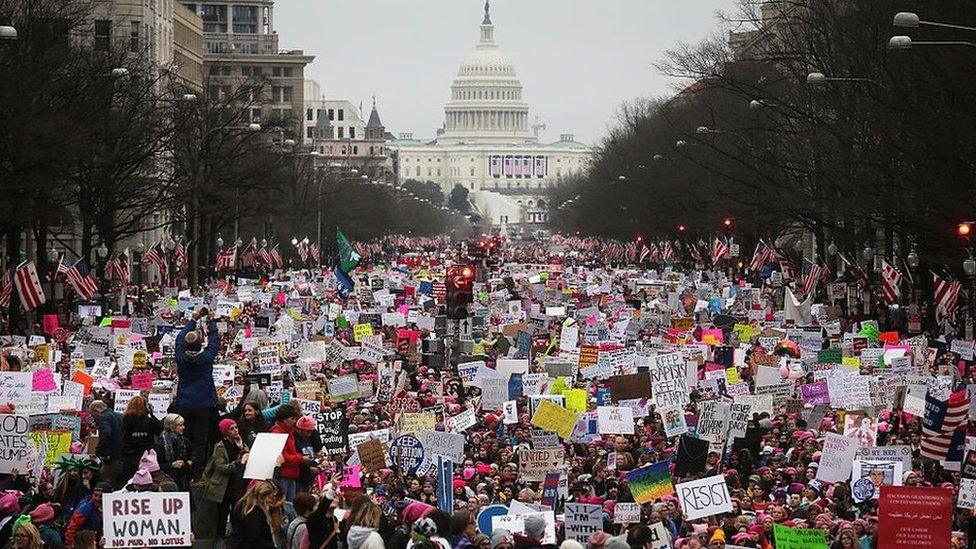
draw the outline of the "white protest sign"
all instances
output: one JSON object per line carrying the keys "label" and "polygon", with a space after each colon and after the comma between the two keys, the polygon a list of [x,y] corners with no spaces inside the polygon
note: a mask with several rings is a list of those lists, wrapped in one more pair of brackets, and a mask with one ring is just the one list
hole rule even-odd
{"label": "white protest sign", "polygon": [[0,372],[0,404],[26,405],[30,403],[33,383],[33,372],[8,372]]}
{"label": "white protest sign", "polygon": [[124,413],[129,402],[136,396],[140,396],[141,391],[137,390],[119,389],[114,392],[115,395],[114,400],[114,411],[120,413]]}
{"label": "white protest sign", "polygon": [[598,432],[601,434],[634,434],[634,427],[633,410],[628,407],[597,406],[598,420]]}
{"label": "white protest sign", "polygon": [[839,482],[848,480],[850,477],[854,458],[858,448],[858,443],[856,439],[850,438],[838,434],[827,432],[824,443],[821,458],[815,479],[827,482]]}
{"label": "white protest sign", "polygon": [[464,447],[465,437],[461,434],[440,431],[424,430],[421,434],[421,441],[425,454],[426,458],[433,462],[436,455],[441,455],[449,459],[455,463],[462,463],[464,460]]}
{"label": "white protest sign", "polygon": [[278,352],[278,347],[274,345],[267,346],[262,346],[257,348],[258,362],[258,373],[277,373],[281,371],[280,360]]}
{"label": "white protest sign", "polygon": [[588,539],[590,535],[598,531],[602,530],[602,506],[593,504],[569,503],[568,501],[565,505],[565,535],[567,539],[574,539],[578,541],[584,541]]}
{"label": "white protest sign", "polygon": [[451,432],[462,432],[476,423],[475,413],[474,409],[466,409],[458,414],[446,419],[447,426]]}
{"label": "white protest sign", "polygon": [[172,400],[172,395],[168,393],[150,393],[148,396],[148,404],[152,407],[153,415],[160,420],[168,414],[168,409]]}
{"label": "white protest sign", "polygon": [[614,508],[614,523],[620,524],[624,523],[633,524],[640,522],[640,517],[641,513],[640,504],[631,502],[630,503],[618,502]]}
{"label": "white protest sign", "polygon": [[652,392],[657,408],[667,408],[686,405],[690,402],[690,395],[686,383],[686,369],[685,362],[679,353],[672,353],[654,356],[650,371],[652,383]]}
{"label": "white protest sign", "polygon": [[730,495],[723,475],[715,475],[710,477],[682,483],[675,485],[681,507],[688,521],[696,519],[733,511]]}
{"label": "white protest sign", "polygon": [[29,471],[29,462],[31,451],[36,451],[33,442],[28,435],[29,427],[29,422],[27,417],[21,415],[7,414],[0,414],[0,473],[9,473],[14,469],[24,472]]}
{"label": "white protest sign", "polygon": [[154,493],[150,492],[116,492],[103,494],[102,505],[103,534],[106,548],[152,547],[169,546],[188,546],[192,545],[191,536],[190,503],[189,493],[185,492]]}
{"label": "white protest sign", "polygon": [[503,423],[506,425],[514,424],[518,422],[517,404],[516,400],[505,401],[502,408],[503,414]]}
{"label": "white protest sign", "polygon": [[697,430],[698,438],[715,443],[721,442],[725,440],[727,430],[726,426],[729,413],[729,404],[717,401],[708,401],[701,404]]}
{"label": "white protest sign", "polygon": [[277,459],[281,454],[289,435],[282,433],[258,433],[249,454],[243,477],[249,479],[267,480],[273,477]]}
{"label": "white protest sign", "polygon": [[[656,522],[651,527],[651,536],[649,549],[670,549],[671,545],[671,538],[670,534],[662,522]],[[726,545],[726,549],[730,547]]]}
{"label": "white protest sign", "polygon": [[542,545],[555,545],[557,541],[555,530],[555,519],[553,510],[545,512],[518,514],[511,514],[491,517],[493,531],[497,529],[504,529],[514,534],[524,534],[524,521],[526,517],[534,515],[542,516],[545,522],[545,534],[541,541]]}

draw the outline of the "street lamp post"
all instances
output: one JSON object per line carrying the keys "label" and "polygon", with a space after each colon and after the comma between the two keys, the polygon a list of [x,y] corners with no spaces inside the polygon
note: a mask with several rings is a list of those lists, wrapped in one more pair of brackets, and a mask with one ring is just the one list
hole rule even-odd
{"label": "street lamp post", "polygon": [[888,49],[893,50],[906,50],[918,46],[967,47],[971,47],[976,48],[976,43],[968,41],[953,40],[935,41],[913,41],[911,37],[904,35],[897,35],[890,38],[888,44]]}
{"label": "street lamp post", "polygon": [[0,41],[13,41],[18,39],[18,32],[16,28],[12,26],[8,25],[0,25]]}
{"label": "street lamp post", "polygon": [[850,83],[866,83],[881,86],[881,84],[877,81],[869,78],[859,77],[842,77],[828,76],[821,72],[812,72],[807,75],[806,81],[808,85],[817,86],[823,85],[827,83],[843,82]]}

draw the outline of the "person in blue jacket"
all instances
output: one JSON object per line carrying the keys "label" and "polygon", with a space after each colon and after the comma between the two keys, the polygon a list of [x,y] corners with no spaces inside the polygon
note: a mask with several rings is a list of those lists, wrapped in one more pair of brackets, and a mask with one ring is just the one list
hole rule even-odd
{"label": "person in blue jacket", "polygon": [[[185,435],[189,441],[193,457],[192,477],[196,478],[208,458],[207,452],[217,441],[216,429],[218,416],[217,407],[217,395],[213,380],[213,366],[220,344],[220,338],[216,324],[205,307],[193,313],[193,317],[179,333],[175,343],[175,359],[177,363],[178,382],[176,399],[172,408],[185,419]],[[206,316],[207,339],[206,346],[203,346],[204,333],[197,331],[197,320]]]}

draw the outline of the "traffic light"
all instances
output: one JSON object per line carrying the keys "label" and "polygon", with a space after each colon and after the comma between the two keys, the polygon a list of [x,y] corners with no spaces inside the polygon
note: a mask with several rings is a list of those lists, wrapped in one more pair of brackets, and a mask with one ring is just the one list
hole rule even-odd
{"label": "traffic light", "polygon": [[722,223],[722,227],[723,231],[729,234],[733,232],[735,228],[735,218],[730,216],[723,218]]}
{"label": "traffic light", "polygon": [[967,221],[968,222],[963,222],[958,225],[956,231],[957,238],[960,246],[967,247],[970,245],[970,240],[973,227],[973,222]]}
{"label": "traffic light", "polygon": [[448,268],[445,281],[447,308],[447,318],[455,320],[467,318],[468,314],[467,305],[473,302],[473,284],[475,276],[475,268],[468,265],[455,265]]}

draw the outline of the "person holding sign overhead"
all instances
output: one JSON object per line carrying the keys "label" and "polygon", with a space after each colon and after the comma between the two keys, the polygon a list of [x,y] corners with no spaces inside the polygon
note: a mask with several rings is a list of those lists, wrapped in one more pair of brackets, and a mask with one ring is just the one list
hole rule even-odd
{"label": "person holding sign overhead", "polygon": [[[202,308],[192,314],[192,319],[182,328],[175,341],[175,359],[177,363],[178,379],[175,409],[186,421],[185,434],[192,449],[192,476],[196,477],[200,469],[207,459],[206,453],[216,441],[210,439],[210,434],[215,431],[218,416],[216,391],[213,381],[213,364],[220,346],[220,339],[215,321],[207,308]],[[203,317],[207,317],[207,346],[203,347],[203,334],[197,331],[197,321]]]}

